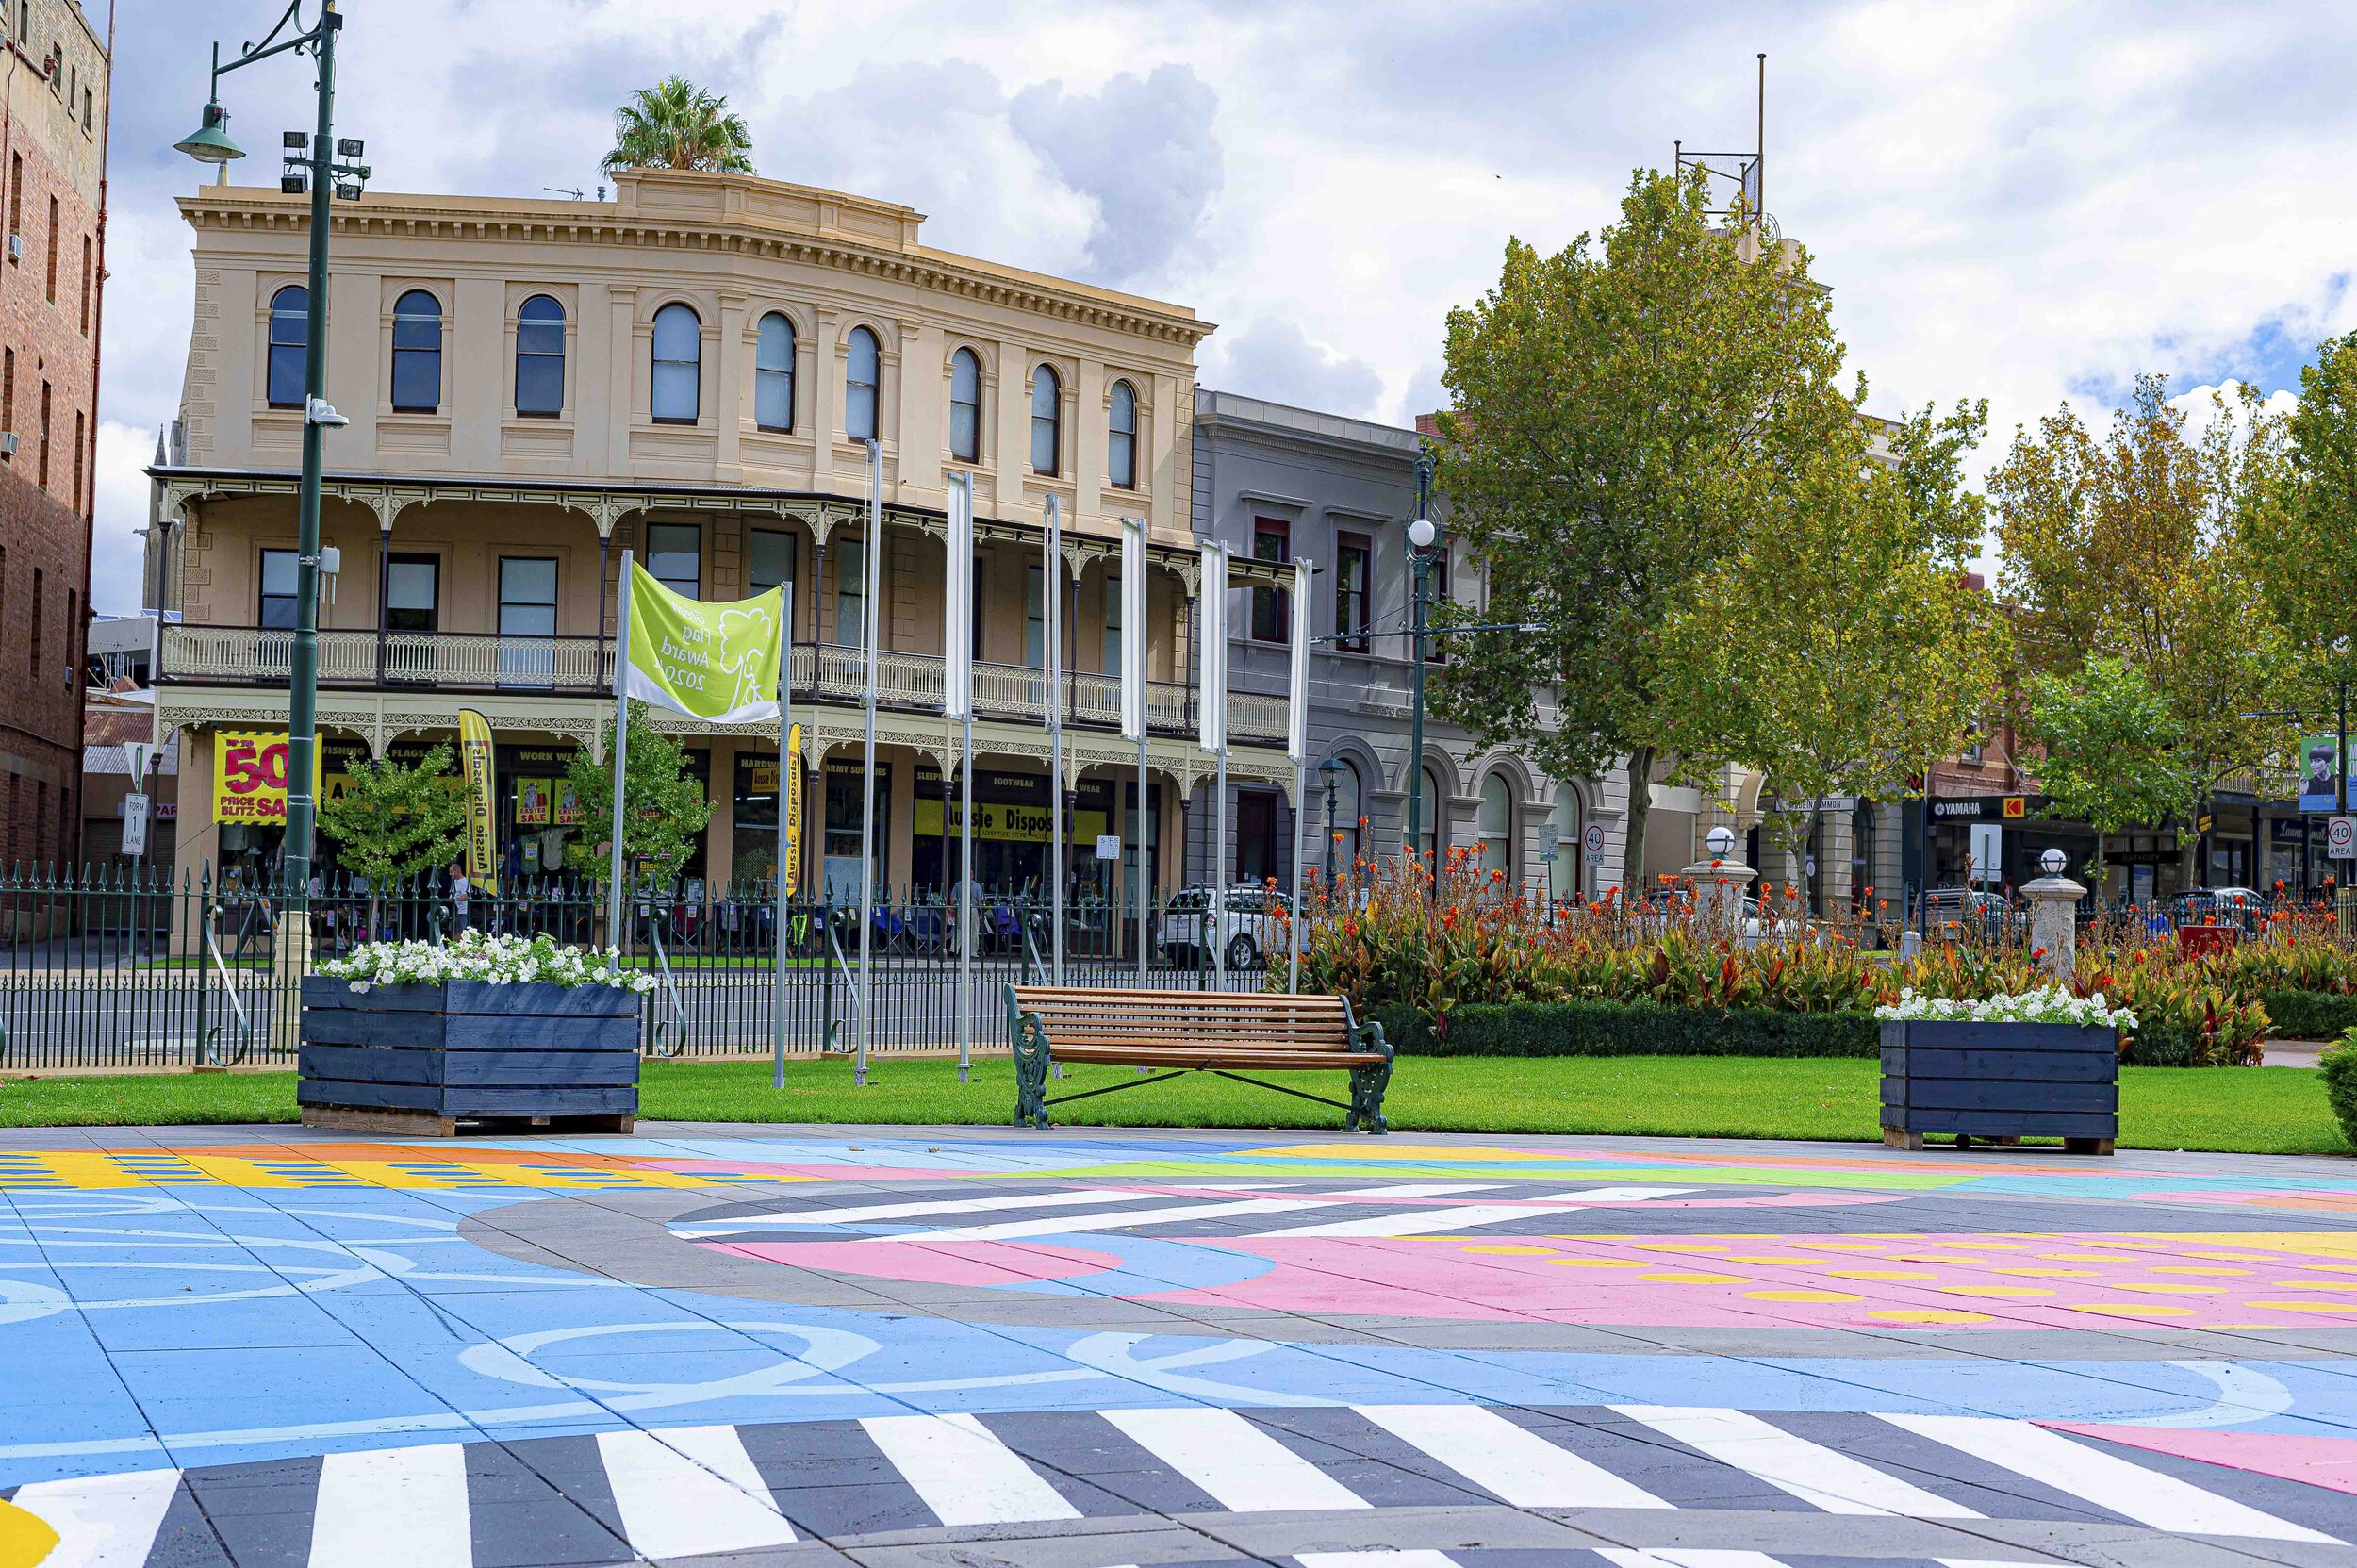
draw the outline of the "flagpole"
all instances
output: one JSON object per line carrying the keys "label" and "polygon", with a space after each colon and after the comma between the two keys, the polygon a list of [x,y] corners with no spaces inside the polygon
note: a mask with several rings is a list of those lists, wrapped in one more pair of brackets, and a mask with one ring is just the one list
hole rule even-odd
{"label": "flagpole", "polygon": [[624,674],[629,659],[630,614],[634,554],[627,547],[622,555],[613,675],[616,701],[614,734],[610,759],[613,778],[608,900],[609,970],[618,969],[623,939],[623,829],[625,810],[628,699]]}
{"label": "flagpole", "polygon": [[1306,556],[1295,560],[1292,613],[1288,690],[1288,753],[1294,769],[1293,854],[1290,918],[1286,921],[1289,933],[1289,993],[1298,994],[1301,944],[1303,852],[1301,827],[1307,817],[1307,716],[1310,590],[1314,568]]}
{"label": "flagpole", "polygon": [[872,1037],[872,933],[875,886],[873,850],[877,715],[879,678],[878,599],[880,590],[882,461],[880,441],[871,436],[866,440],[869,484],[863,566],[863,639],[865,646],[865,728],[861,850],[861,914],[857,1053],[855,1063],[855,1086],[866,1085]]}
{"label": "flagpole", "polygon": [[790,688],[790,658],[794,588],[790,578],[780,586],[781,602],[779,642],[779,763],[777,806],[777,851],[772,871],[775,879],[773,927],[773,1089],[783,1090],[786,1052],[787,1013],[784,984],[787,908],[786,817],[787,792],[792,786],[795,761],[791,753]]}
{"label": "flagpole", "polygon": [[1147,979],[1147,929],[1146,916],[1148,876],[1147,709],[1146,686],[1147,619],[1145,609],[1146,532],[1143,520],[1123,518],[1122,643],[1123,726],[1138,744],[1138,776],[1136,808],[1138,857],[1134,894],[1137,921],[1135,933],[1139,987],[1144,989]]}
{"label": "flagpole", "polygon": [[959,958],[959,1082],[969,1081],[972,1035],[973,857],[971,769],[973,706],[971,696],[972,611],[972,475],[955,472],[949,476],[950,507],[944,657],[946,711],[960,718],[961,749],[959,755],[961,871],[957,902]]}
{"label": "flagpole", "polygon": [[1061,499],[1051,491],[1045,498],[1047,520],[1044,583],[1045,652],[1047,722],[1051,745],[1050,802],[1051,966],[1054,985],[1064,984],[1063,916],[1063,853],[1064,842],[1063,748],[1062,609]]}
{"label": "flagpole", "polygon": [[1211,944],[1218,989],[1226,990],[1226,915],[1228,753],[1226,704],[1228,553],[1225,544],[1212,543],[1203,546],[1198,666],[1199,744],[1215,754],[1214,853],[1211,904],[1199,940]]}

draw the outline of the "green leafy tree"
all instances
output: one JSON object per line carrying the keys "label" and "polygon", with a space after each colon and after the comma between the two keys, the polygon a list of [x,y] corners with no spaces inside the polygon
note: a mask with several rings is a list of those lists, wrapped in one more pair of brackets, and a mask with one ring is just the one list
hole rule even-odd
{"label": "green leafy tree", "polygon": [[[643,702],[632,701],[629,711],[628,751],[624,783],[626,829],[622,839],[626,864],[659,885],[670,883],[692,852],[714,812],[701,783],[687,772],[684,751],[670,736],[651,725]],[[568,776],[585,815],[582,832],[566,841],[567,867],[602,882],[610,870],[613,781],[609,763],[593,760],[586,751],[575,753]],[[604,731],[604,755],[612,757],[611,724]]]}
{"label": "green leafy tree", "polygon": [[2273,488],[2253,487],[2245,530],[2256,576],[2297,659],[2300,694],[2320,715],[2332,711],[2339,683],[2357,681],[2357,332],[2320,344],[2316,364],[2302,368],[2300,398],[2285,427],[2290,450]]}
{"label": "green leafy tree", "polygon": [[660,168],[752,173],[750,133],[741,116],[726,112],[726,98],[701,89],[677,75],[668,77],[653,88],[637,90],[615,116],[615,145],[601,163],[605,173],[633,168]]}
{"label": "green leafy tree", "polygon": [[[2041,421],[2036,434],[2019,431],[2007,460],[1991,478],[2006,593],[2018,607],[2017,630],[2028,665],[2045,673],[2074,672],[2089,658],[2116,658],[2134,665],[2170,705],[2178,726],[2184,810],[2198,810],[2219,782],[2236,772],[2283,764],[2289,737],[2281,720],[2253,715],[2281,706],[2292,652],[2261,591],[2256,539],[2282,487],[2287,446],[2284,422],[2266,414],[2253,396],[2214,402],[2205,431],[2189,437],[2186,415],[2168,401],[2166,377],[2143,376],[2101,439],[2066,407]],[[2182,875],[2188,887],[2197,880],[2197,834],[2181,833]]]}
{"label": "green leafy tree", "polygon": [[1746,536],[1742,550],[1712,570],[1665,631],[1665,685],[1683,713],[1724,742],[1733,759],[1760,768],[1773,793],[1766,826],[1796,867],[1802,899],[1809,900],[1806,846],[1815,817],[1829,795],[1893,797],[1954,745],[1999,684],[2003,628],[1986,594],[1969,586],[1964,569],[1978,533],[1960,480],[1960,460],[1986,416],[1963,406],[1945,420],[1927,409],[1900,425],[1891,469],[1868,461],[1866,431],[1854,425],[1792,475]]}
{"label": "green leafy tree", "polygon": [[1495,288],[1448,317],[1444,380],[1453,399],[1437,450],[1437,482],[1453,528],[1481,567],[1485,622],[1542,624],[1544,631],[1461,637],[1433,684],[1437,708],[1495,743],[1514,744],[1558,777],[1593,776],[1624,758],[1629,781],[1624,883],[1641,881],[1649,784],[1665,755],[1689,772],[1726,756],[1735,738],[1681,701],[1692,685],[1674,679],[1667,635],[1707,575],[1740,552],[1753,519],[1788,513],[1794,480],[1854,430],[1857,395],[1837,385],[1843,355],[1804,251],[1788,245],[1762,255],[1751,231],[1731,231],[1708,216],[1703,186],[1640,171],[1631,178],[1617,224],[1550,257],[1512,240]]}
{"label": "green leafy tree", "polygon": [[376,931],[379,902],[386,888],[451,861],[464,847],[468,805],[453,769],[453,753],[448,745],[437,745],[413,766],[389,758],[353,762],[350,787],[319,807],[318,826],[338,847],[338,857],[346,871],[369,880],[369,931]]}
{"label": "green leafy tree", "polygon": [[2099,897],[2107,895],[2107,836],[2132,827],[2151,826],[2192,804],[2192,783],[2183,758],[2187,739],[2175,704],[2136,666],[2118,657],[2089,656],[2074,674],[2039,673],[2028,682],[2030,731],[2046,750],[2037,772],[2043,789],[2062,815],[2085,819],[2096,832],[2095,883]]}

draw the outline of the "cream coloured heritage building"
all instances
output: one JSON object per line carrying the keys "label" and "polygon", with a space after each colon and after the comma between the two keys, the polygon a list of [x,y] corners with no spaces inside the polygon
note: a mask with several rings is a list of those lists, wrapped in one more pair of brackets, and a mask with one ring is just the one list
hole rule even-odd
{"label": "cream coloured heritage building", "polygon": [[[750,176],[626,171],[606,203],[371,193],[334,206],[327,399],[352,421],[328,435],[321,537],[340,557],[322,595],[320,716],[329,791],[341,756],[409,751],[453,734],[460,705],[486,713],[500,743],[502,827],[527,871],[552,865],[567,826],[559,784],[573,748],[599,746],[610,699],[616,579],[625,547],[680,592],[726,600],[791,580],[797,602],[792,668],[799,715],[812,725],[801,886],[857,877],[863,536],[868,435],[883,454],[879,873],[891,888],[945,884],[945,794],[960,765],[957,732],[939,718],[947,477],[972,474],[978,531],[975,771],[981,881],[1014,884],[1045,876],[1044,503],[1059,497],[1066,529],[1066,767],[1076,863],[1089,886],[1135,889],[1140,868],[1094,859],[1097,833],[1136,840],[1135,751],[1115,732],[1120,639],[1145,635],[1152,677],[1147,884],[1167,891],[1182,867],[1180,800],[1210,769],[1194,738],[1189,632],[1197,583],[1190,490],[1195,347],[1212,328],[1185,308],[930,249],[910,208]],[[223,183],[180,201],[192,232],[196,307],[179,419],[157,453],[151,590],[164,610],[157,679],[158,730],[181,738],[183,862],[266,865],[276,830],[219,819],[217,734],[285,729],[303,391],[306,197]],[[688,876],[717,883],[766,874],[777,852],[776,735],[681,727],[716,814]],[[1284,698],[1240,693],[1231,702],[1232,776],[1289,787]],[[1147,626],[1120,626],[1117,553],[1122,518],[1146,522],[1154,558]],[[1279,569],[1239,560],[1229,585],[1240,592]]]}

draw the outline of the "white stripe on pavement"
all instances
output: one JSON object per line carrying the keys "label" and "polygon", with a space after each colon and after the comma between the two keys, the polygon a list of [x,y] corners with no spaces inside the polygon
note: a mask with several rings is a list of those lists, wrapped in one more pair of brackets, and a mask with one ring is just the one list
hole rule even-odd
{"label": "white stripe on pavement", "polygon": [[1406,1199],[1457,1196],[1469,1193],[1497,1190],[1503,1183],[1477,1183],[1446,1182],[1416,1185],[1384,1186],[1346,1190],[1319,1196],[1336,1198],[1381,1199]]}
{"label": "white stripe on pavement", "polygon": [[1620,1568],[1786,1568],[1780,1560],[1764,1553],[1745,1549],[1677,1548],[1635,1549],[1622,1548],[1597,1548],[1597,1554]]}
{"label": "white stripe on pavement", "polygon": [[2337,1543],[2337,1539],[2279,1518],[2155,1470],[2149,1469],[2029,1422],[1991,1418],[1882,1413],[1879,1419],[2154,1528],[2183,1533],[2221,1534],[2302,1542]]}
{"label": "white stripe on pavement", "polygon": [[1458,1560],[1440,1551],[1430,1549],[1379,1550],[1327,1552],[1306,1552],[1295,1555],[1295,1561],[1303,1568],[1459,1568]]}
{"label": "white stripe on pavement", "polygon": [[786,1544],[797,1539],[733,1426],[708,1426],[602,1433],[596,1439],[628,1543],[644,1557],[658,1559]]}
{"label": "white stripe on pavement", "polygon": [[1511,1220],[1576,1211],[1597,1203],[1615,1203],[1681,1194],[1694,1189],[1624,1187],[1558,1195],[1528,1200],[1415,1210],[1352,1220],[1312,1224],[1259,1233],[1255,1239],[1276,1236],[1384,1238],[1449,1233]]}
{"label": "white stripe on pavement", "polygon": [[1470,1405],[1354,1406],[1359,1413],[1513,1506],[1666,1509],[1673,1505],[1487,1408]]}
{"label": "white stripe on pavement", "polygon": [[1917,1487],[1842,1454],[1793,1435],[1750,1413],[1731,1409],[1639,1406],[1611,1406],[1616,1411],[1832,1513],[1941,1518],[1979,1518],[1979,1512]]}
{"label": "white stripe on pavement", "polygon": [[1056,1216],[948,1229],[891,1239],[904,1241],[951,1241],[996,1240],[1122,1229],[1183,1221],[1197,1221],[1328,1207],[1332,1200],[1302,1198],[1255,1198],[1218,1203],[1181,1203],[1161,1207],[1071,1217]]}
{"label": "white stripe on pavement", "polygon": [[966,1213],[1068,1206],[1085,1206],[1134,1200],[1141,1195],[1133,1191],[1083,1190],[1063,1193],[900,1202],[685,1222],[671,1228],[676,1235],[710,1235],[800,1225],[837,1225]]}
{"label": "white stripe on pavement", "polygon": [[1364,1509],[1372,1506],[1249,1421],[1228,1409],[1190,1408],[1099,1411],[1106,1420],[1232,1512],[1306,1510]]}
{"label": "white stripe on pavement", "polygon": [[470,1568],[473,1561],[465,1449],[461,1444],[438,1444],[402,1448],[326,1454],[322,1459],[315,1505],[309,1561],[313,1568]]}
{"label": "white stripe on pavement", "polygon": [[1079,1510],[970,1413],[864,1418],[860,1425],[944,1527],[1079,1518]]}
{"label": "white stripe on pavement", "polygon": [[41,1519],[60,1539],[43,1562],[56,1568],[143,1568],[180,1480],[179,1469],[163,1469],[72,1479],[33,1482],[20,1488],[13,1498],[15,1506]]}

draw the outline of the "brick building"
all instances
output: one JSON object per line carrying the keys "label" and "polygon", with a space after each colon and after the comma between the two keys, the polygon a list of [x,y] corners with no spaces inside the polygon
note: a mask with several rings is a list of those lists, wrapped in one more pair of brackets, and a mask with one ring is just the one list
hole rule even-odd
{"label": "brick building", "polygon": [[5,260],[0,260],[0,686],[9,697],[0,707],[0,863],[69,861],[78,856],[83,720],[82,655],[90,581],[109,69],[108,48],[73,0],[7,0],[0,4],[0,201],[6,204]]}

